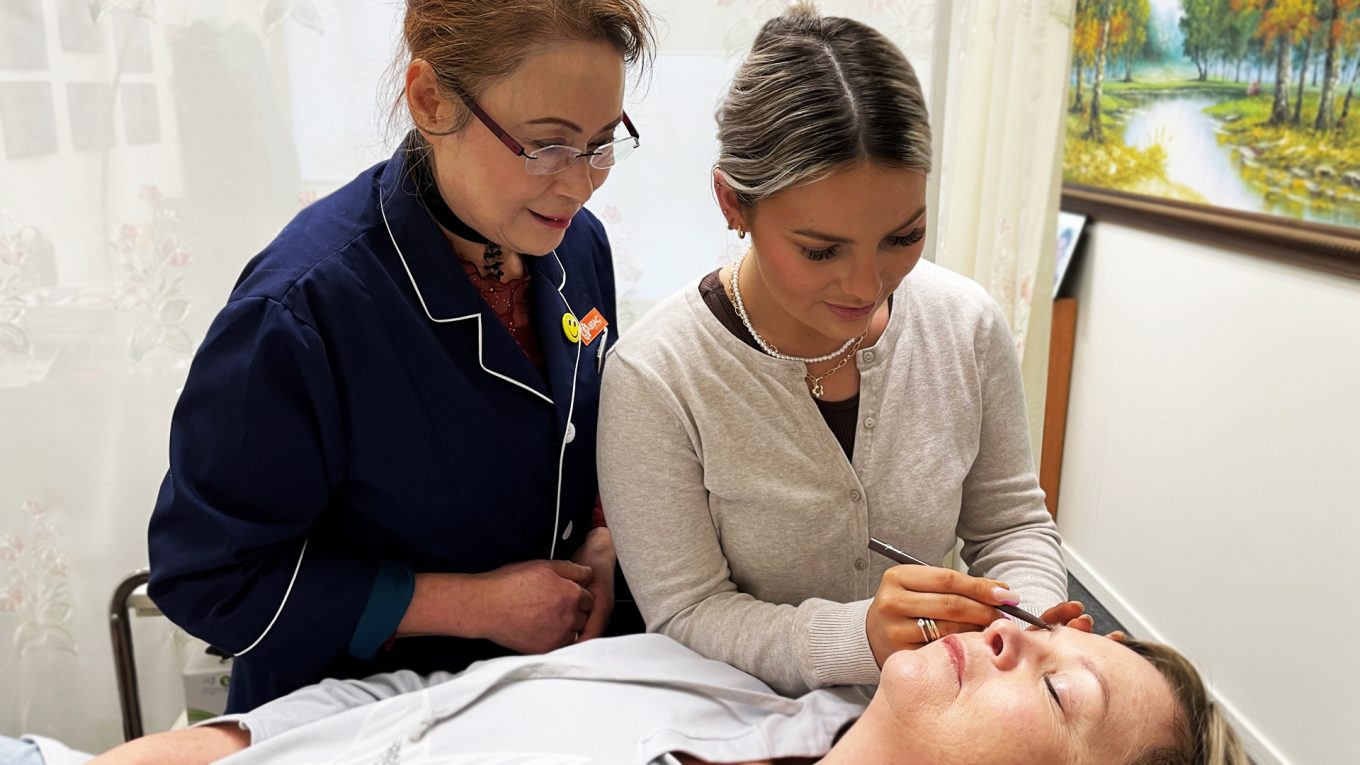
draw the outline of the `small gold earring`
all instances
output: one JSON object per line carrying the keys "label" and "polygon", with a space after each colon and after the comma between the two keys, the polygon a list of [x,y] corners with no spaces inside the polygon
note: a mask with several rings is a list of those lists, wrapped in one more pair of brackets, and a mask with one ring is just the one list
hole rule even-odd
{"label": "small gold earring", "polygon": [[747,232],[744,228],[737,228],[737,233],[739,240],[744,240],[746,236]]}

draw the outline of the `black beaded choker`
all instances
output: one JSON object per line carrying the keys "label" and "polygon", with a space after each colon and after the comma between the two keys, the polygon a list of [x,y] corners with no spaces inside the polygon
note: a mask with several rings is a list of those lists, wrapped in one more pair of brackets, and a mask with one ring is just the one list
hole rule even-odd
{"label": "black beaded choker", "polygon": [[461,238],[484,246],[483,261],[479,266],[479,271],[484,277],[501,279],[504,274],[503,251],[499,244],[492,242],[463,221],[450,209],[440,193],[434,178],[432,165],[426,148],[413,161],[414,178],[421,203],[439,225]]}

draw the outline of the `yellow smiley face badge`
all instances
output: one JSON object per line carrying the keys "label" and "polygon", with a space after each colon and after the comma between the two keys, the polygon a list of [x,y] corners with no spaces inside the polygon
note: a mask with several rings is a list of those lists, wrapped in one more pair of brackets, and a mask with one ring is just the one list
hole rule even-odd
{"label": "yellow smiley face badge", "polygon": [[580,338],[580,327],[577,319],[571,312],[563,313],[562,322],[563,333],[567,340],[573,344],[579,342]]}

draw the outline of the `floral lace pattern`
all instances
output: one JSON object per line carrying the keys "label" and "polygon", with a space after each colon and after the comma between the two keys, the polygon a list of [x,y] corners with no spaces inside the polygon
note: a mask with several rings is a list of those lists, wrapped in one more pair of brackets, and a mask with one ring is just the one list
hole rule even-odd
{"label": "floral lace pattern", "polygon": [[[0,229],[0,353],[15,353],[28,355],[29,351],[29,338],[19,323],[26,309],[24,298],[28,286],[23,268],[28,260],[29,254],[26,244],[30,229],[21,229],[12,233]],[[8,215],[0,214],[0,227],[7,223]]]}
{"label": "floral lace pattern", "polygon": [[129,349],[133,363],[141,363],[156,351],[162,351],[173,362],[185,363],[193,352],[196,345],[183,325],[192,305],[186,295],[184,269],[191,263],[191,255],[174,232],[177,222],[176,214],[164,204],[160,191],[155,186],[145,186],[138,196],[147,206],[146,218],[140,224],[123,224],[112,246],[124,275],[117,294],[117,305],[122,310],[136,312],[144,317],[129,336]]}
{"label": "floral lace pattern", "polygon": [[26,534],[12,533],[0,540],[0,563],[8,576],[0,593],[0,619],[7,617],[17,620],[10,637],[21,659],[38,650],[59,651],[74,654],[79,650],[69,631],[72,614],[67,558],[60,548],[57,535],[46,508],[38,502],[30,501],[23,505],[22,511],[28,518]]}

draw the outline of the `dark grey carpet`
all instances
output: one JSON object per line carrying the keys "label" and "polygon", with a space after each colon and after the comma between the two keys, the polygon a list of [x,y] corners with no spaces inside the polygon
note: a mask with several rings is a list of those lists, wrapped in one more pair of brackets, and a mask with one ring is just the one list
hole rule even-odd
{"label": "dark grey carpet", "polygon": [[1107,611],[1085,587],[1069,573],[1068,577],[1069,599],[1081,601],[1086,606],[1086,613],[1090,614],[1095,620],[1094,630],[1095,634],[1106,634],[1115,630],[1122,630],[1132,637],[1136,637]]}

